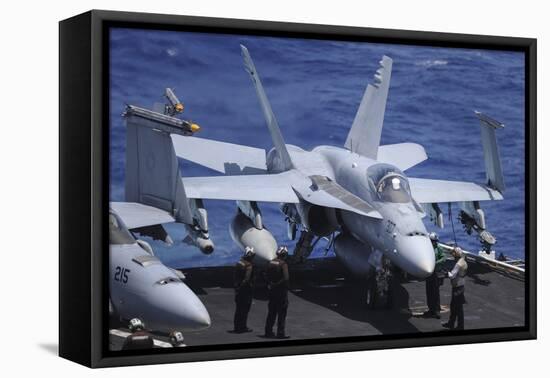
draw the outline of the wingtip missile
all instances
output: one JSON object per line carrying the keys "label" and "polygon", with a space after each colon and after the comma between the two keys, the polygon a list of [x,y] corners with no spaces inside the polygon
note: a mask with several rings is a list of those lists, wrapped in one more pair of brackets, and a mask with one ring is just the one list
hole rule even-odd
{"label": "wingtip missile", "polygon": [[200,130],[200,126],[197,124],[192,122],[179,119],[175,117],[132,105],[127,105],[126,109],[122,116],[129,118],[133,116],[154,122],[149,126],[173,134],[177,134],[187,136],[191,135]]}
{"label": "wingtip missile", "polygon": [[194,133],[199,131],[201,128],[198,124],[194,123],[191,123],[190,127],[192,132]]}
{"label": "wingtip missile", "polygon": [[165,88],[165,96],[169,103],[168,106],[171,114],[169,115],[173,115],[177,113],[182,113],[184,109],[184,105],[183,104],[176,95],[173,89],[168,87],[169,88]]}

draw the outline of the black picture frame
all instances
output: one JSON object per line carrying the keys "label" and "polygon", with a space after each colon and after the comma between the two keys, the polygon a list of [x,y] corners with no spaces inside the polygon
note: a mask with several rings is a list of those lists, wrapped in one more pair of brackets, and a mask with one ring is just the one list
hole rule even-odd
{"label": "black picture frame", "polygon": [[[59,83],[60,170],[59,279],[59,356],[90,367],[100,367],[288,355],[487,342],[535,339],[537,334],[536,301],[536,76],[537,53],[536,39],[335,26],[122,12],[94,10],[60,22]],[[525,327],[492,329],[441,334],[429,333],[410,336],[357,337],[318,341],[294,340],[279,344],[245,345],[198,347],[182,352],[152,350],[142,354],[113,354],[108,351],[107,312],[106,305],[108,296],[107,263],[108,234],[106,230],[108,207],[109,126],[108,101],[108,29],[113,26],[134,27],[165,30],[178,30],[326,39],[520,51],[525,52],[526,188],[526,264]]]}

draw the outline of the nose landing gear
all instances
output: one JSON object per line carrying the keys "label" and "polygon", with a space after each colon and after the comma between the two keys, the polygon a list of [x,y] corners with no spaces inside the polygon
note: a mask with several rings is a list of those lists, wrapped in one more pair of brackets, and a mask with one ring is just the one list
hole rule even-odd
{"label": "nose landing gear", "polygon": [[380,306],[388,309],[393,307],[393,289],[392,285],[393,275],[391,263],[388,259],[382,256],[379,263],[374,266],[374,270],[367,279],[367,287],[365,297],[365,303],[368,309],[374,309]]}

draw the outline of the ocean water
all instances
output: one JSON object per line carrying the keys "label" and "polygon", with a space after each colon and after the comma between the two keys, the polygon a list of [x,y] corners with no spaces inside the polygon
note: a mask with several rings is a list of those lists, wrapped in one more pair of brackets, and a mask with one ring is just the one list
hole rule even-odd
{"label": "ocean water", "polygon": [[[161,102],[164,87],[173,87],[185,106],[184,117],[201,125],[200,137],[270,149],[272,145],[252,84],[242,65],[239,44],[247,45],[261,77],[286,142],[307,149],[320,145],[343,146],[346,137],[366,86],[371,80],[384,53],[394,59],[393,68],[381,144],[414,142],[425,146],[429,159],[406,172],[409,177],[418,177],[485,182],[485,175],[479,126],[473,110],[478,110],[504,123],[506,127],[497,132],[506,185],[503,201],[482,202],[489,230],[497,237],[496,251],[522,259],[525,254],[525,173],[524,54],[514,52],[331,41],[125,29],[112,29],[110,40],[110,115],[111,159],[110,164],[111,200],[124,200],[125,128],[121,115],[126,103],[150,108],[154,102]],[[233,264],[241,253],[230,239],[228,226],[237,209],[233,201],[205,201],[209,214],[211,236],[217,248],[209,257],[180,241],[186,236],[182,226],[174,224],[166,226],[176,243],[171,247],[149,240],[164,263],[174,267],[206,266]],[[277,204],[262,204],[264,222],[279,242],[292,248],[294,244],[286,239],[286,227]],[[479,245],[476,238],[465,234],[456,218],[459,208],[452,206],[458,243],[469,251],[478,251]],[[218,175],[209,169],[181,160],[180,165],[184,176]],[[444,242],[454,239],[446,208],[442,206],[446,217],[446,228],[440,231],[426,220],[427,229],[437,231]],[[324,244],[321,240],[313,256],[322,257]]]}

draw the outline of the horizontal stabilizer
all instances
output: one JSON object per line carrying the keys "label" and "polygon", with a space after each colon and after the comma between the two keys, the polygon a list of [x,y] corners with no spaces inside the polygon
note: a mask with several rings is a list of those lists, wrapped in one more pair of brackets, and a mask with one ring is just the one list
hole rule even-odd
{"label": "horizontal stabilizer", "polygon": [[393,165],[404,171],[422,162],[427,159],[427,155],[423,146],[413,143],[401,143],[397,144],[379,146],[377,159],[379,162],[386,163]]}
{"label": "horizontal stabilizer", "polygon": [[173,127],[169,124],[164,124],[160,121],[127,114],[126,119],[127,132],[126,139],[125,201],[129,203],[139,203],[157,208],[174,215],[176,222],[193,224],[192,214],[181,182],[178,161],[173,146],[168,127]]}
{"label": "horizontal stabilizer", "polygon": [[438,180],[418,178],[408,178],[412,196],[419,204],[434,203],[457,202],[486,201],[484,200],[500,200],[504,198],[499,192],[489,187],[469,182],[453,181]]}
{"label": "horizontal stabilizer", "polygon": [[178,135],[171,135],[172,140],[176,155],[180,158],[184,159],[228,175],[253,174],[263,174],[267,172],[266,163],[266,155],[265,150],[257,148],[246,146],[222,142],[196,137],[191,138]]}
{"label": "horizontal stabilizer", "polygon": [[167,212],[154,207],[149,206],[138,203],[124,202],[110,202],[110,207],[122,220],[128,229],[132,229],[155,225],[173,222],[176,220]]}

